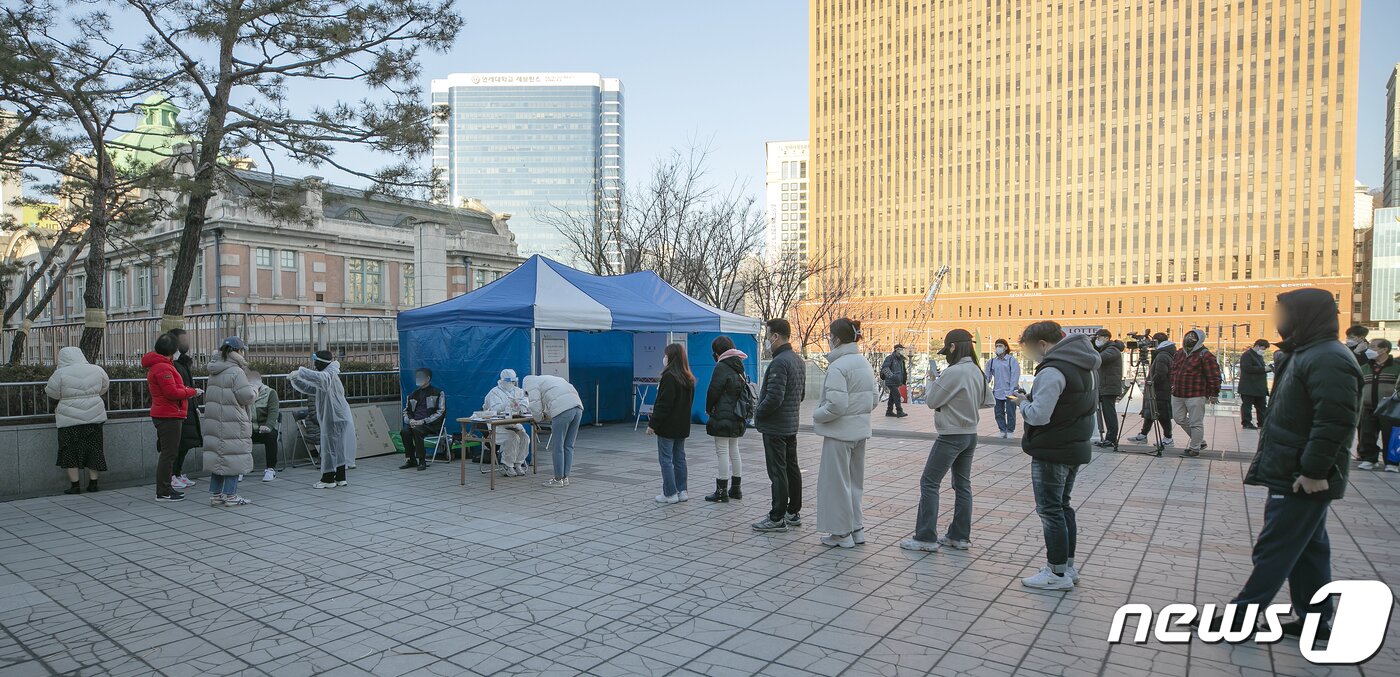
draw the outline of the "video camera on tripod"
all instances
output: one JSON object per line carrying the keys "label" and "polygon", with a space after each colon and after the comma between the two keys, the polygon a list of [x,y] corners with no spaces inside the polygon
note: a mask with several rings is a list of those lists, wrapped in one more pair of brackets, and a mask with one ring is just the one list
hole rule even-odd
{"label": "video camera on tripod", "polygon": [[1133,365],[1150,363],[1152,352],[1160,345],[1153,338],[1153,332],[1149,329],[1145,329],[1142,333],[1128,332],[1129,339],[1126,343],[1126,348],[1133,356]]}

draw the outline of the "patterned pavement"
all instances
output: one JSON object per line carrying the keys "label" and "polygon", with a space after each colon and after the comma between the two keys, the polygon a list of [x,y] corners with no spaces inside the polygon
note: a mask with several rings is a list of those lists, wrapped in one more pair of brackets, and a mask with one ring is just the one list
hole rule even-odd
{"label": "patterned pavement", "polygon": [[[203,481],[184,503],[157,504],[146,487],[0,503],[0,675],[469,675],[473,674],[708,675],[1328,675],[1400,673],[1400,624],[1393,623],[1379,656],[1359,668],[1315,667],[1302,659],[1294,641],[1268,646],[1179,645],[1109,646],[1105,640],[1114,610],[1123,603],[1225,602],[1248,574],[1250,543],[1259,525],[1263,495],[1241,485],[1243,466],[1237,461],[1098,453],[1078,481],[1081,586],[1064,594],[1026,590],[1018,581],[1043,563],[1039,520],[1034,516],[1027,457],[1001,439],[984,439],[975,456],[973,549],[915,554],[896,547],[913,529],[919,477],[930,443],[915,429],[929,413],[916,407],[905,431],[872,439],[867,462],[865,507],[870,543],[847,551],[821,546],[811,524],[819,439],[800,435],[808,524],[795,533],[759,535],[748,528],[765,510],[769,493],[756,435],[744,438],[745,500],[713,505],[698,499],[712,488],[713,448],[698,426],[690,445],[692,500],[660,507],[653,441],[623,425],[582,431],[572,487],[550,490],[539,485],[548,475],[501,479],[494,493],[476,471],[461,488],[454,465],[399,472],[395,458],[364,459],[344,489],[313,491],[314,470],[298,468],[270,485],[251,480],[243,487],[253,506],[210,508]],[[1400,477],[1360,472],[1330,519],[1336,577],[1397,581]],[[953,499],[945,487],[942,504],[945,526]]]}

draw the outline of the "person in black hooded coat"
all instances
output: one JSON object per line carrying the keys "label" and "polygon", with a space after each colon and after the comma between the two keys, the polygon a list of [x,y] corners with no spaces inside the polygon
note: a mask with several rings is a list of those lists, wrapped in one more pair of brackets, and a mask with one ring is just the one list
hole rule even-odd
{"label": "person in black hooded coat", "polygon": [[[174,475],[179,479],[177,489],[192,486],[196,482],[187,477],[184,471],[185,462],[190,450],[203,447],[203,437],[201,421],[196,400],[190,400],[186,418],[182,426],[177,458],[174,466]],[[190,354],[191,342],[188,333],[182,329],[173,329],[169,333],[177,341],[177,353],[172,361],[185,387],[191,388],[195,387],[192,371],[193,360]]]}
{"label": "person in black hooded coat", "polygon": [[726,502],[730,499],[741,499],[741,466],[738,439],[744,435],[747,424],[736,412],[736,405],[743,391],[749,389],[743,362],[748,356],[737,348],[728,336],[718,336],[712,343],[712,352],[716,361],[706,394],[707,434],[714,439],[717,461],[716,492],[703,498],[710,502]]}
{"label": "person in black hooded coat", "polygon": [[1348,479],[1350,453],[1356,430],[1363,375],[1353,355],[1339,340],[1338,306],[1330,291],[1309,288],[1281,294],[1275,306],[1275,322],[1282,339],[1277,345],[1288,357],[1282,369],[1277,368],[1270,412],[1262,423],[1258,448],[1244,480],[1246,484],[1267,488],[1263,526],[1252,550],[1253,571],[1232,604],[1270,604],[1286,580],[1289,584],[1295,620],[1282,626],[1285,634],[1302,635],[1302,619],[1313,613],[1319,614],[1318,639],[1328,639],[1333,606],[1330,597],[1313,605],[1313,595],[1331,580],[1330,545],[1326,524],[1331,501],[1343,498]]}

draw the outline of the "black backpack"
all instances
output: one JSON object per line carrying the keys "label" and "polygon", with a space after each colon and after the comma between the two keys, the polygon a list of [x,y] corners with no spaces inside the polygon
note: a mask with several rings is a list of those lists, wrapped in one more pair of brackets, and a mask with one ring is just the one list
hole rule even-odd
{"label": "black backpack", "polygon": [[734,410],[739,419],[748,423],[752,423],[758,395],[757,385],[749,381],[745,373],[740,370],[740,375],[743,385],[735,401]]}

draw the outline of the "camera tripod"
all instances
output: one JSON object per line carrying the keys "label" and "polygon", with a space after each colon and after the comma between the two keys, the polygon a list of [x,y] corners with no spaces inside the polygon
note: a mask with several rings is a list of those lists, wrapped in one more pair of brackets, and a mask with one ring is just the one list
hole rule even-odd
{"label": "camera tripod", "polygon": [[[1161,431],[1161,422],[1158,414],[1155,390],[1147,384],[1150,366],[1150,360],[1147,355],[1147,351],[1143,350],[1134,358],[1130,352],[1130,361],[1133,361],[1133,375],[1125,390],[1125,406],[1120,418],[1118,439],[1114,443],[1114,452],[1136,453],[1157,457],[1161,457],[1165,448]],[[1119,442],[1125,433],[1126,420],[1131,403],[1134,390],[1140,387],[1144,398],[1147,416],[1151,416],[1151,450],[1143,452],[1130,451],[1124,452],[1119,446]]]}

